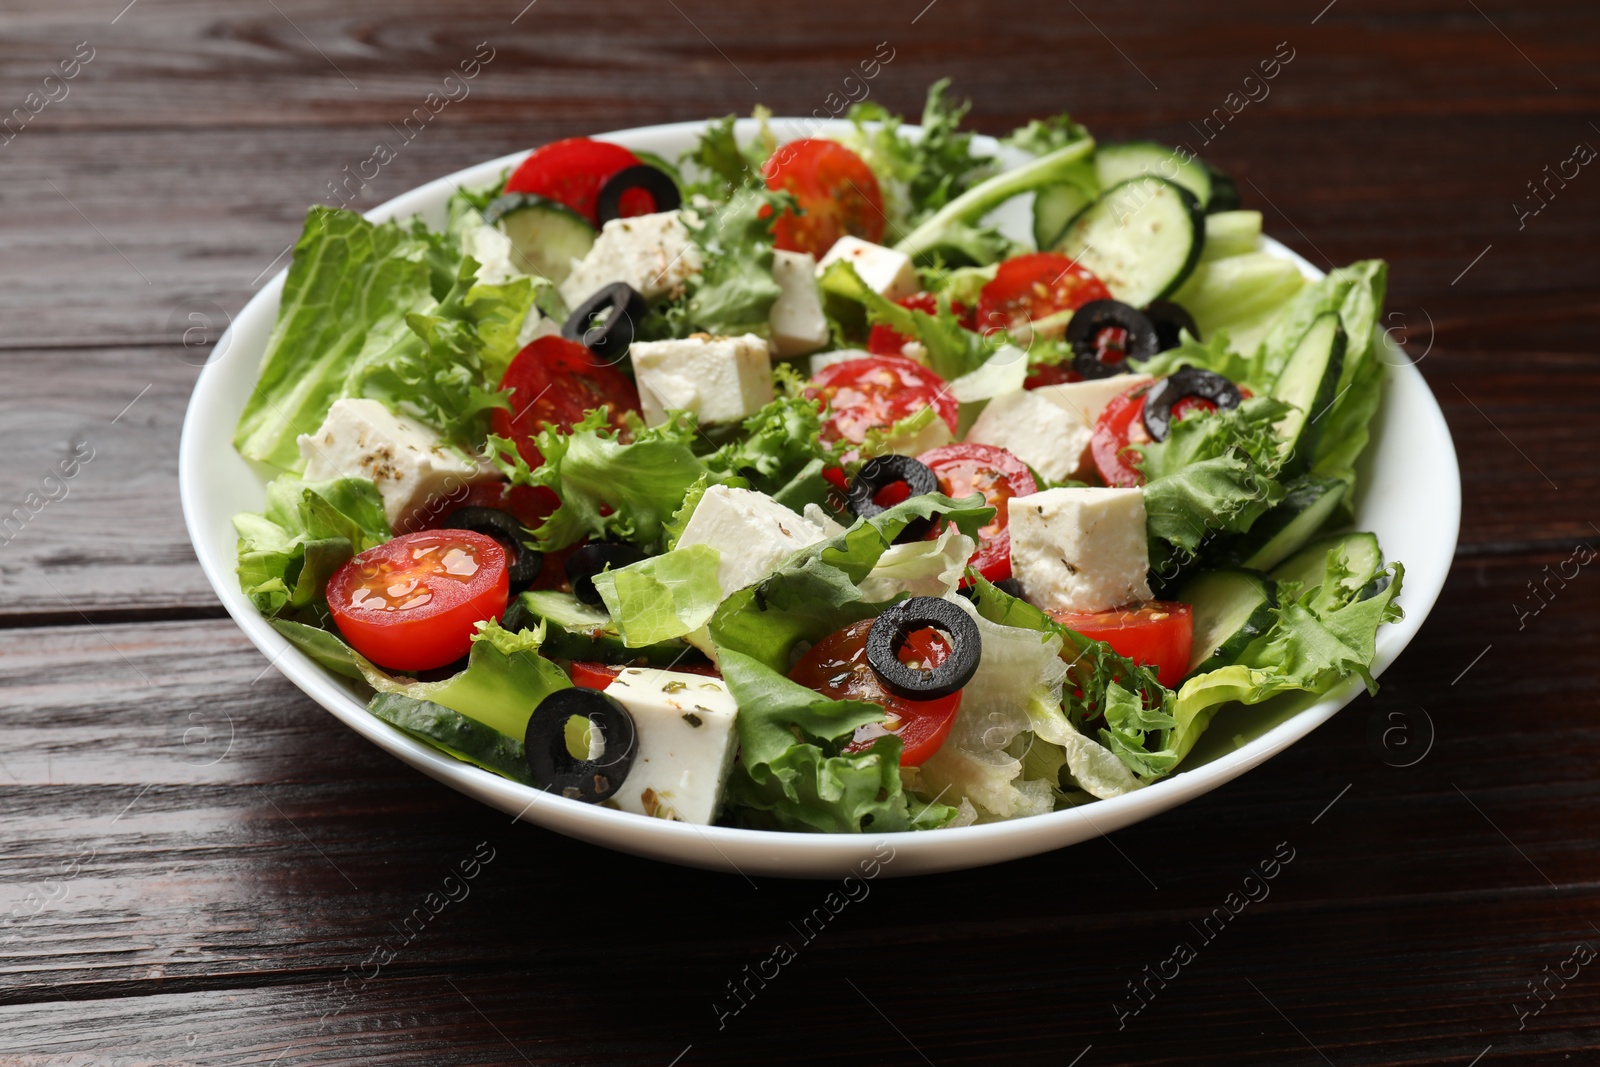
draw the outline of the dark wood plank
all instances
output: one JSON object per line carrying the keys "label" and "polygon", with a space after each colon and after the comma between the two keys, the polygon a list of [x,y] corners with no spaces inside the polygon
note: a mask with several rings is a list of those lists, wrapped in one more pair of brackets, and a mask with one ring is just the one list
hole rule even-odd
{"label": "dark wood plank", "polygon": [[[0,904],[44,909],[10,923],[0,943],[0,1047],[59,1054],[111,1047],[194,1062],[403,1061],[422,1047],[434,1063],[515,1062],[479,1009],[534,1062],[667,1062],[689,1044],[698,1062],[749,1063],[801,1011],[819,1023],[789,1037],[798,1060],[843,1051],[848,1062],[915,1062],[915,1056],[844,978],[849,979],[935,1062],[994,1062],[995,1048],[1028,1062],[1071,1060],[1086,1044],[1121,1062],[1273,1063],[1315,1059],[1251,982],[1338,1064],[1467,1061],[1487,1044],[1524,1060],[1594,1048],[1600,992],[1577,980],[1519,1034],[1511,1005],[1547,963],[1556,967],[1578,941],[1600,942],[1586,922],[1597,900],[1595,669],[1586,571],[1519,630],[1512,605],[1555,556],[1463,563],[1432,621],[1383,684],[1279,760],[1194,803],[1099,842],[991,869],[906,881],[880,880],[809,945],[790,929],[826,896],[827,885],[705,874],[622,857],[507,820],[403,768],[308,704],[230,629],[201,622],[14,630],[0,634],[0,687],[8,729],[0,804]],[[339,985],[481,841],[494,851],[460,902],[449,905],[371,981]],[[1191,929],[1283,841],[1296,853],[1264,898],[1205,946]],[[1131,1007],[1124,984],[1164,959],[1185,939],[1200,958],[1119,1032],[1113,1002]],[[800,957],[720,1030],[713,1002],[731,1011],[726,987],[787,938]],[[1376,741],[1396,711],[1410,715],[1412,749]]]}

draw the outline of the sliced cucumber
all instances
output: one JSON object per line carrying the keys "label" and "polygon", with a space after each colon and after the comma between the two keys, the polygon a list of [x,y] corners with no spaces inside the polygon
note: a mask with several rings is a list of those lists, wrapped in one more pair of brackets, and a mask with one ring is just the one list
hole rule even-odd
{"label": "sliced cucumber", "polygon": [[546,277],[558,285],[569,275],[573,259],[581,259],[595,243],[596,231],[589,221],[561,203],[532,194],[513,193],[502,195],[491,202],[485,212],[486,221],[498,227],[511,240],[513,265],[524,273]]}
{"label": "sliced cucumber", "polygon": [[1072,220],[1057,247],[1100,277],[1118,300],[1139,307],[1174,293],[1198,264],[1204,241],[1204,217],[1193,194],[1182,186],[1162,178],[1145,176],[1133,178],[1111,187]]}
{"label": "sliced cucumber", "polygon": [[528,590],[515,599],[504,616],[503,625],[512,631],[536,628],[542,621],[547,624],[546,639],[540,650],[552,659],[592,661],[614,664],[666,666],[679,661],[689,652],[689,646],[677,639],[637,648],[627,647],[605,611],[584,604],[571,594],[552,590]]}
{"label": "sliced cucumber", "polygon": [[1351,577],[1351,588],[1365,589],[1384,568],[1384,560],[1376,535],[1368,532],[1353,532],[1320,539],[1307,546],[1272,571],[1270,576],[1279,583],[1296,583],[1300,594],[1326,583],[1330,553],[1339,552]]}
{"label": "sliced cucumber", "polygon": [[1231,176],[1208,166],[1207,168],[1211,182],[1211,195],[1205,206],[1209,213],[1231,212],[1238,209],[1241,205],[1237,184]]}
{"label": "sliced cucumber", "polygon": [[534,784],[528,767],[523,740],[510,737],[442,705],[393,693],[379,693],[369,702],[368,709],[374,716],[459,758],[485,768],[512,780],[526,784]]}
{"label": "sliced cucumber", "polygon": [[1036,192],[1033,207],[1033,231],[1036,247],[1042,250],[1051,248],[1059,241],[1071,220],[1093,201],[1093,197],[1075,184],[1059,184],[1045,187]]}
{"label": "sliced cucumber", "polygon": [[1102,144],[1097,147],[1095,158],[1096,171],[1102,188],[1107,188],[1132,178],[1147,175],[1175,182],[1192,192],[1203,209],[1213,197],[1212,174],[1208,167],[1192,155],[1187,161],[1182,160],[1174,148],[1150,141]]}
{"label": "sliced cucumber", "polygon": [[1243,567],[1268,571],[1299,549],[1327,523],[1348,490],[1348,483],[1342,480],[1312,475],[1304,475],[1288,483],[1286,497],[1253,524],[1248,532],[1238,539],[1231,554]]}
{"label": "sliced cucumber", "polygon": [[1287,470],[1303,469],[1314,454],[1320,419],[1336,398],[1346,345],[1346,337],[1338,312],[1329,310],[1313,320],[1289,358],[1271,389],[1270,395],[1294,407],[1277,425]]}
{"label": "sliced cucumber", "polygon": [[1247,646],[1270,629],[1275,620],[1277,603],[1275,582],[1266,575],[1252,570],[1213,570],[1200,573],[1184,585],[1175,596],[1177,600],[1192,606],[1194,628],[1189,673],[1209,671],[1235,662]]}
{"label": "sliced cucumber", "polygon": [[1207,214],[1205,218],[1205,242],[1202,254],[1203,261],[1210,261],[1257,251],[1263,225],[1262,214],[1257,211],[1230,211]]}

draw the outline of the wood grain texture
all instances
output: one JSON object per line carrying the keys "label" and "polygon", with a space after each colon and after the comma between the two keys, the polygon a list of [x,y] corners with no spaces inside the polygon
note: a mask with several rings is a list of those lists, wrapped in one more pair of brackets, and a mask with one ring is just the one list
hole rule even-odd
{"label": "wood grain texture", "polygon": [[[1600,948],[1600,732],[1592,565],[1564,586],[1548,577],[1596,529],[1600,180],[1589,166],[1520,224],[1515,203],[1580,141],[1600,146],[1600,10],[1579,0],[1497,4],[1050,4],[948,0],[762,9],[697,0],[495,0],[491,3],[159,0],[19,0],[0,10],[0,118],[85,40],[95,55],[0,153],[0,630],[0,1067],[372,1064],[1202,1064],[1575,1064],[1600,1060],[1600,977],[1591,966],[1538,1001],[1528,992],[1584,943]],[[200,354],[181,345],[193,312],[214,328],[244,306],[342,168],[360,162],[481,41],[495,50],[479,78],[361,191],[366,207],[463,166],[565,135],[736,112],[811,113],[881,41],[895,48],[872,98],[914,114],[928,82],[949,74],[987,133],[1068,107],[1102,137],[1186,140],[1236,177],[1272,233],[1321,266],[1380,255],[1392,264],[1390,318],[1445,410],[1462,464],[1464,519],[1458,563],[1434,617],[1370,697],[1279,758],[1201,800],[1100,841],[987,870],[871,883],[810,941],[796,930],[832,887],[682,870],[605,852],[502,817],[416,774],[343,728],[285,682],[224,618],[193,559],[176,502],[176,443]],[[1295,54],[1270,89],[1205,144],[1196,128],[1283,41]],[[1196,929],[1282,842],[1295,858],[1212,940]],[[1184,941],[1197,955],[1137,1012],[1129,988]],[[42,479],[82,445],[94,452],[61,493]],[[765,986],[750,978],[782,941],[797,953]],[[5,528],[6,516],[45,492],[59,496]]]}

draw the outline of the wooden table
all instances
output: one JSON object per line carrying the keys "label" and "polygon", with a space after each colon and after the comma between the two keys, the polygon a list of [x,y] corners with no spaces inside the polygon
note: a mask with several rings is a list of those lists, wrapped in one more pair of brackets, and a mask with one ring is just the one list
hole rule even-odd
{"label": "wooden table", "polygon": [[[1596,1063],[1600,1051],[1600,908],[1598,576],[1548,577],[1599,537],[1600,364],[1591,348],[1600,311],[1600,172],[1529,192],[1582,144],[1600,146],[1600,12],[1589,2],[1235,3],[812,2],[771,11],[704,0],[360,1],[13,0],[0,15],[0,113],[48,98],[2,147],[0,512],[28,508],[0,546],[0,1065],[345,1064],[1204,1064]],[[414,773],[342,728],[271,669],[227,620],[194,561],[177,504],[178,429],[206,340],[280,266],[305,210],[486,41],[494,54],[477,79],[360,190],[366,206],[473,162],[571,134],[771,107],[808,115],[884,42],[894,56],[871,86],[874,99],[914,112],[929,81],[951,74],[986,132],[1069,106],[1103,138],[1186,139],[1274,53],[1293,58],[1204,148],[1282,239],[1320,265],[1382,255],[1393,265],[1389,318],[1444,407],[1460,453],[1466,506],[1456,570],[1433,616],[1382,686],[1283,757],[1187,807],[1084,846],[991,869],[875,884],[808,944],[793,931],[830,887],[695,872],[616,855],[508,820]],[[1274,854],[1294,856],[1218,934],[1200,923]],[[465,863],[475,876],[427,923],[402,924]],[[780,940],[800,947],[776,979],[730,997]],[[1182,941],[1197,953],[1174,978],[1151,981]],[[50,475],[77,448],[74,477]]]}

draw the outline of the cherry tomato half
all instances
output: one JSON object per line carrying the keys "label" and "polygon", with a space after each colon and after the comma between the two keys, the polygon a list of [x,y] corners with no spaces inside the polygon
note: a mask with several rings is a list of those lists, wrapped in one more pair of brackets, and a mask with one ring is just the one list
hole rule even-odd
{"label": "cherry tomato half", "polygon": [[1037,483],[1026,465],[1005,448],[979,443],[950,444],[930,450],[916,457],[938,477],[941,492],[955,500],[981,492],[989,505],[995,508],[995,517],[979,531],[977,549],[969,561],[989,581],[999,581],[1011,577],[1010,544],[1008,526],[1008,502],[1013,497],[1030,495],[1038,491]]}
{"label": "cherry tomato half", "polygon": [[468,654],[477,621],[499,619],[507,609],[509,580],[505,552],[495,540],[477,533],[457,529],[405,534],[359,554],[335,572],[326,589],[330,610],[341,634],[358,652],[383,668],[418,672],[444,666]]}
{"label": "cherry tomato half", "polygon": [[787,211],[773,223],[774,245],[777,249],[823,256],[841,236],[852,235],[874,243],[881,241],[886,225],[883,200],[876,177],[860,156],[840,143],[823,139],[803,139],[779,147],[764,166],[763,173],[769,188],[793,194],[801,213]]}
{"label": "cherry tomato half", "polygon": [[1145,443],[1150,440],[1142,419],[1147,384],[1133,387],[1127,392],[1112,399],[1098,418],[1092,434],[1090,448],[1096,467],[1107,486],[1127,488],[1143,485],[1143,474],[1138,470],[1139,455],[1127,446],[1137,443]]}
{"label": "cherry tomato half", "polygon": [[[904,345],[914,340],[897,332],[887,325],[877,324],[871,328],[866,348],[869,353],[884,355],[903,355]],[[930,292],[921,292],[897,301],[899,306],[933,315],[938,315],[938,298]],[[973,316],[971,311],[960,303],[953,303],[951,309],[964,328],[973,330]]]}
{"label": "cherry tomato half", "polygon": [[1069,257],[1058,253],[1038,252],[1014,257],[1000,264],[995,278],[982,288],[976,309],[977,328],[983,332],[1017,329],[1032,321],[1077,308],[1090,301],[1111,298],[1111,292],[1094,274]]}
{"label": "cherry tomato half", "polygon": [[[861,725],[844,752],[865,751],[879,736],[892,735],[900,737],[903,746],[901,766],[916,766],[932,756],[947,739],[961,702],[962,692],[936,700],[914,701],[887,692],[867,664],[865,646],[873,619],[857,622],[825,638],[811,648],[789,673],[790,679],[830,698],[877,703],[885,709],[885,722]],[[907,665],[931,668],[941,665],[950,652],[946,641],[931,629],[911,633],[899,657]]]}
{"label": "cherry tomato half", "polygon": [[549,425],[568,433],[591,409],[608,408],[610,425],[620,430],[624,425],[621,416],[626,411],[638,412],[640,405],[636,386],[623,373],[602,361],[581,343],[557,336],[546,336],[535,340],[514,357],[501,382],[501,390],[510,389],[511,410],[495,408],[490,418],[494,434],[514,440],[523,459],[536,468],[543,460],[531,437]]}
{"label": "cherry tomato half", "polygon": [[1118,654],[1141,665],[1155,669],[1159,683],[1169,688],[1176,688],[1188,672],[1193,638],[1193,613],[1190,605],[1175,602],[1151,601],[1139,606],[1092,614],[1055,611],[1048,612],[1055,620],[1085,637],[1106,642]]}
{"label": "cherry tomato half", "polygon": [[955,434],[960,405],[945,387],[944,381],[930,370],[904,356],[884,355],[841,362],[824,367],[811,381],[805,395],[826,402],[827,409],[821,435],[824,442],[848,441],[854,443],[864,442],[867,432],[874,427],[888,429],[896,422],[931,406]]}
{"label": "cherry tomato half", "polygon": [[[615,173],[641,162],[631,151],[616,145],[584,138],[572,138],[547,144],[531,153],[506,181],[505,192],[538,194],[563,204],[598,226],[597,200],[601,186]],[[630,190],[619,204],[619,213],[624,217],[653,212],[655,203],[641,190]]]}

